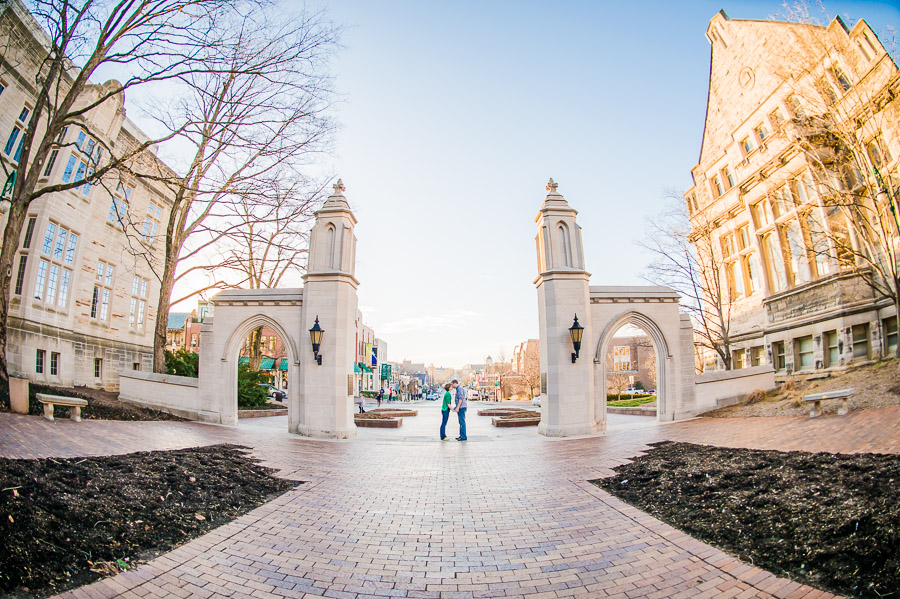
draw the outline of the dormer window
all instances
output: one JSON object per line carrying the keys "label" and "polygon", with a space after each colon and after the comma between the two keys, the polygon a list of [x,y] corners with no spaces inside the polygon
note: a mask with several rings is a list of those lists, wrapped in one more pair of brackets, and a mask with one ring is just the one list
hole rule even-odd
{"label": "dormer window", "polygon": [[832,65],[830,69],[833,76],[840,86],[844,93],[850,90],[851,84],[849,80],[846,75],[840,67],[836,65]]}

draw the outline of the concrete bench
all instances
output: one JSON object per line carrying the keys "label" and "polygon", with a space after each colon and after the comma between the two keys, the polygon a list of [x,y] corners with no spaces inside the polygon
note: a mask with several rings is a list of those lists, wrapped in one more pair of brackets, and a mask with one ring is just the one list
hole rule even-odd
{"label": "concrete bench", "polygon": [[88,406],[88,401],[76,398],[37,393],[37,398],[43,405],[44,408],[43,417],[51,421],[54,421],[54,406],[57,405],[70,407],[70,419],[76,422],[81,422],[81,408]]}
{"label": "concrete bench", "polygon": [[835,399],[841,400],[841,404],[838,410],[838,415],[843,415],[848,412],[849,402],[849,397],[855,392],[854,388],[833,391],[808,395],[802,398],[803,402],[811,402],[812,404],[810,415],[811,418],[821,415],[821,402],[826,400]]}

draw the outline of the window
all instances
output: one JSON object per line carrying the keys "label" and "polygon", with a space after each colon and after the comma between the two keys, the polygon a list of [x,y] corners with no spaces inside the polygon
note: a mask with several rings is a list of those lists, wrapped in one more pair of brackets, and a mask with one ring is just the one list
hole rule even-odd
{"label": "window", "polygon": [[[7,156],[11,156],[14,161],[18,162],[21,154],[25,136],[24,131],[27,124],[30,111],[29,107],[24,107],[15,123],[5,146],[4,152]],[[17,148],[13,154],[13,147]],[[17,138],[19,142],[17,146],[16,145]]]}
{"label": "window", "polygon": [[786,120],[783,113],[778,107],[774,111],[769,114],[769,119],[774,128],[777,128]]}
{"label": "window", "polygon": [[729,281],[729,287],[732,298],[737,298],[745,295],[744,280],[741,268],[741,262],[737,260],[730,262],[727,266],[727,270]]}
{"label": "window", "polygon": [[867,153],[873,166],[880,169],[890,162],[892,158],[886,146],[880,137],[876,137],[867,144]]}
{"label": "window", "polygon": [[739,227],[737,232],[738,240],[738,245],[740,250],[745,250],[749,248],[748,226],[744,225]]}
{"label": "window", "polygon": [[23,243],[23,248],[30,248],[31,243],[36,223],[36,217],[29,217],[27,224],[24,238]]}
{"label": "window", "polygon": [[893,316],[882,320],[884,334],[885,352],[893,352],[896,350],[898,342],[898,320],[897,316]]}
{"label": "window", "polygon": [[761,282],[758,258],[754,252],[743,257],[744,269],[748,274],[749,294],[752,294],[760,289]]}
{"label": "window", "polygon": [[861,41],[857,39],[857,45],[859,50],[866,62],[870,62],[873,57],[869,52],[869,51]]}
{"label": "window", "polygon": [[746,367],[745,358],[747,353],[742,349],[732,350],[732,369],[741,369]]}
{"label": "window", "polygon": [[840,180],[841,186],[844,191],[853,191],[862,185],[863,181],[861,173],[853,166],[849,164],[844,164],[841,168],[841,175]]}
{"label": "window", "polygon": [[94,378],[101,378],[102,374],[102,358],[94,358]]}
{"label": "window", "polygon": [[197,348],[198,346],[198,335],[196,334],[192,334],[191,337],[191,347],[193,348]]}
{"label": "window", "polygon": [[58,148],[51,151],[51,152],[45,168],[43,174],[44,177],[48,177],[50,174],[54,165],[59,152]]}
{"label": "window", "polygon": [[789,203],[789,200],[786,195],[786,191],[784,187],[781,187],[774,192],[770,197],[770,201],[774,217],[777,219],[787,214],[791,207]]}
{"label": "window", "polygon": [[768,213],[764,201],[761,201],[751,206],[751,213],[756,228],[762,228],[770,224]]}
{"label": "window", "polygon": [[149,243],[153,243],[157,234],[162,207],[154,202],[150,202],[147,213],[145,217],[141,234],[142,238]]}
{"label": "window", "polygon": [[[861,37],[857,41],[861,51],[868,61],[869,61],[878,54],[876,49],[867,34],[863,33]],[[2,92],[2,87],[0,87],[0,92]]]}
{"label": "window", "polygon": [[123,228],[125,227],[128,204],[132,188],[120,182],[117,187],[116,192],[112,199],[110,210],[108,214],[108,222],[118,225]]}
{"label": "window", "polygon": [[762,246],[766,254],[765,258],[769,269],[768,274],[774,292],[778,292],[786,289],[787,285],[783,259],[778,243],[778,239],[774,233],[768,233],[762,237]]}
{"label": "window", "polygon": [[19,261],[19,265],[16,278],[14,292],[15,295],[21,295],[23,287],[24,282],[24,278],[26,270],[27,260],[27,255],[21,255]]}
{"label": "window", "polygon": [[817,83],[817,85],[824,98],[827,105],[833,105],[838,101],[838,97],[834,89],[825,77],[822,77]]}
{"label": "window", "polygon": [[827,276],[831,271],[831,262],[830,247],[828,242],[828,238],[825,232],[817,208],[806,215],[806,220],[807,228],[810,234],[811,248],[814,258],[815,270],[814,274],[818,277]]}
{"label": "window", "polygon": [[143,332],[146,308],[146,301],[149,281],[138,276],[133,276],[132,295],[130,302],[129,317],[129,327]]}
{"label": "window", "polygon": [[785,370],[786,366],[785,345],[784,341],[773,342],[772,346],[773,358],[775,362],[774,367],[775,365],[776,370]]}
{"label": "window", "polygon": [[95,283],[93,291],[90,317],[99,321],[107,321],[108,317],[114,267],[103,261],[98,261],[96,273]]}
{"label": "window", "polygon": [[45,363],[45,350],[39,349],[36,352],[35,372],[38,374],[44,373]]}
{"label": "window", "polygon": [[753,139],[749,135],[741,141],[741,147],[745,155],[749,155],[755,148]]}
{"label": "window", "polygon": [[852,338],[853,358],[869,358],[869,328],[868,324],[861,324],[852,326]]}
{"label": "window", "polygon": [[798,99],[794,96],[789,96],[786,100],[786,104],[788,107],[791,114],[796,118],[802,119],[807,116],[805,111],[802,105]]}
{"label": "window", "polygon": [[735,252],[733,240],[733,236],[731,234],[727,234],[720,237],[720,242],[722,250],[723,257],[728,258],[726,257],[732,256]]}
{"label": "window", "polygon": [[824,332],[823,338],[825,347],[825,367],[832,367],[840,364],[840,360],[838,338],[838,334],[836,330]]}
{"label": "window", "polygon": [[755,132],[760,142],[764,141],[770,134],[769,130],[765,124],[761,123],[755,128]]}
{"label": "window", "polygon": [[57,352],[51,352],[50,371],[51,376],[58,376],[59,370],[59,364],[60,354]]}
{"label": "window", "polygon": [[801,337],[794,340],[795,360],[795,370],[806,370],[814,367],[813,352],[813,339],[810,334],[809,336]]}
{"label": "window", "polygon": [[843,92],[847,92],[850,88],[851,84],[848,78],[842,69],[837,65],[832,65],[831,70],[830,68],[832,74],[839,85]]}
{"label": "window", "polygon": [[725,190],[722,184],[720,177],[717,175],[713,177],[713,182],[714,190],[716,197],[721,196]]}
{"label": "window", "polygon": [[764,346],[755,346],[750,348],[750,366],[759,366],[763,364]]}
{"label": "window", "polygon": [[806,250],[800,226],[796,220],[792,220],[780,228],[782,235],[782,241],[786,243],[789,251],[791,272],[793,276],[793,285],[799,285],[808,282],[811,278],[809,263],[807,259]]}
{"label": "window", "polygon": [[42,256],[39,261],[34,291],[34,298],[43,301],[47,304],[62,307],[67,306],[67,297],[72,274],[72,270],[68,265],[73,265],[78,237],[76,233],[68,231],[64,226],[49,222],[41,248]]}
{"label": "window", "polygon": [[804,181],[800,179],[795,179],[791,181],[790,186],[791,193],[795,204],[799,206],[806,205],[809,201],[809,196],[807,192],[807,187]]}
{"label": "window", "polygon": [[728,184],[729,189],[735,186],[736,181],[733,172],[730,167],[726,166],[723,171],[724,177]]}

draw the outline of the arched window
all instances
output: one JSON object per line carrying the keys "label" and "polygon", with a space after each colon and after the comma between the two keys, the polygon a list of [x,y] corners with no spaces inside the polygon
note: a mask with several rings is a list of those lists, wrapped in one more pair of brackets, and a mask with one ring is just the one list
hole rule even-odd
{"label": "arched window", "polygon": [[325,264],[326,268],[334,268],[335,252],[335,229],[333,225],[330,224],[326,226],[325,235],[325,254],[326,260]]}
{"label": "arched window", "polygon": [[559,255],[562,262],[562,266],[570,267],[573,266],[570,233],[568,227],[564,222],[560,222],[558,226],[558,235],[560,247],[559,250]]}

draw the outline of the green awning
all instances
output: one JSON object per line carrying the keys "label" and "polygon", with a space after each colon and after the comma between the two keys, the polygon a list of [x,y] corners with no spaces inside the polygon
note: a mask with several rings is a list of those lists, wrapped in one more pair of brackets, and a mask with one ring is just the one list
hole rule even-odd
{"label": "green awning", "polygon": [[260,363],[259,370],[273,370],[275,361],[274,358],[264,356],[261,358]]}
{"label": "green awning", "polygon": [[279,364],[279,370],[283,371],[287,371],[288,367],[288,362],[287,358],[282,358]]}

